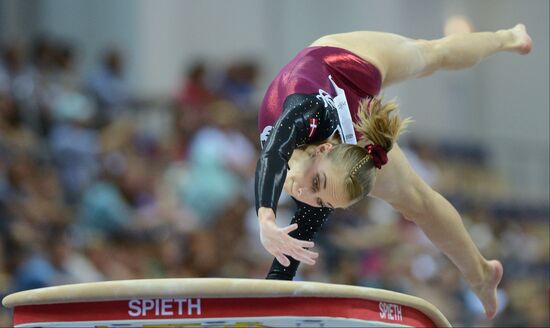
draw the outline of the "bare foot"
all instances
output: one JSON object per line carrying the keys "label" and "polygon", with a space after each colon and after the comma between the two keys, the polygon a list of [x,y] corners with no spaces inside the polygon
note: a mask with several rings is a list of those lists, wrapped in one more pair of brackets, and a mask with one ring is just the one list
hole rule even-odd
{"label": "bare foot", "polygon": [[515,44],[513,48],[518,53],[523,55],[527,54],[531,51],[532,47],[532,41],[531,37],[527,33],[525,25],[521,24],[517,24],[514,28],[510,29],[515,37]]}
{"label": "bare foot", "polygon": [[503,272],[503,268],[501,263],[497,260],[488,261],[489,266],[489,270],[487,274],[487,281],[476,287],[472,286],[473,289],[482,303],[486,314],[487,318],[491,319],[495,316],[497,309],[497,287],[502,278]]}

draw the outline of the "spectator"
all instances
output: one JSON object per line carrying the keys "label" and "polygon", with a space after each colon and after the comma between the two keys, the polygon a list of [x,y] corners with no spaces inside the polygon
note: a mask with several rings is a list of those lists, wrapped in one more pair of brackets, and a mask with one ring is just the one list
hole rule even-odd
{"label": "spectator", "polygon": [[206,106],[216,99],[212,89],[207,82],[207,67],[205,62],[201,61],[197,61],[189,67],[177,92],[175,97],[179,108],[183,111],[187,111],[200,112],[204,110]]}
{"label": "spectator", "polygon": [[130,105],[130,95],[128,87],[124,77],[125,62],[123,57],[118,49],[109,49],[104,54],[100,65],[90,76],[88,80],[88,88],[96,101],[99,109],[98,116],[98,121],[101,126],[115,118],[123,109]]}
{"label": "spectator", "polygon": [[259,69],[256,63],[251,60],[244,60],[231,64],[227,69],[225,79],[221,88],[221,93],[223,97],[235,104],[240,109],[244,111],[251,110],[257,108],[256,89],[255,84],[258,77]]}

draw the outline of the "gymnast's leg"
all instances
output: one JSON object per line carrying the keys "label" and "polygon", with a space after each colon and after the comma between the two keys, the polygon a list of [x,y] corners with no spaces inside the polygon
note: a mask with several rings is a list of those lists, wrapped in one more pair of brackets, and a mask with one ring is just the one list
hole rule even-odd
{"label": "gymnast's leg", "polygon": [[404,80],[430,75],[439,69],[454,70],[468,68],[478,63],[483,59],[495,53],[502,51],[512,51],[522,54],[526,54],[531,51],[532,42],[523,24],[518,24],[514,28],[492,32],[457,33],[440,39],[432,40],[417,40],[391,33],[362,31],[329,35],[323,37],[314,42],[311,46],[333,46],[346,49],[370,62],[378,68],[382,74],[384,87]]}
{"label": "gymnast's leg", "polygon": [[405,217],[417,224],[436,247],[446,254],[462,273],[465,279],[482,302],[487,315],[490,319],[496,314],[497,306],[496,289],[503,275],[503,269],[501,263],[495,260],[490,261],[484,258],[470,237],[457,210],[442,196],[423,181],[414,171],[396,143],[389,153],[389,162],[377,174],[376,182],[371,195],[382,199],[388,202]]}

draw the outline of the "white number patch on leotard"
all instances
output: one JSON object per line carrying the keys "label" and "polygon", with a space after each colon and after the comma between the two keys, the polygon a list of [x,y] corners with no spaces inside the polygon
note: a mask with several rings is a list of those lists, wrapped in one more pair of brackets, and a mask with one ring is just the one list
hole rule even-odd
{"label": "white number patch on leotard", "polygon": [[331,76],[329,74],[329,79],[332,85],[336,92],[337,96],[333,98],[334,106],[337,110],[339,118],[343,133],[344,142],[348,144],[357,144],[355,132],[351,115],[345,94],[344,90],[336,85]]}
{"label": "white number patch on leotard", "polygon": [[329,74],[329,79],[336,93],[336,97],[331,97],[329,93],[319,88],[319,93],[316,98],[323,101],[325,107],[329,107],[336,108],[340,123],[340,125],[338,129],[343,142],[349,144],[357,144],[353,123],[346,97],[343,89],[338,87]]}

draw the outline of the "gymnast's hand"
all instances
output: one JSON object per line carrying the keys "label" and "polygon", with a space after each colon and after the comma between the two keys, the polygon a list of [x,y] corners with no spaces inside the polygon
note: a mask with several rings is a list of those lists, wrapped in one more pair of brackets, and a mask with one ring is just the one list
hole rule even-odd
{"label": "gymnast's hand", "polygon": [[315,264],[315,260],[318,256],[318,253],[306,249],[314,246],[314,242],[300,240],[287,235],[298,228],[298,224],[292,224],[283,228],[279,228],[275,223],[275,217],[273,209],[261,207],[258,212],[260,224],[260,236],[261,242],[265,249],[271,254],[276,257],[277,261],[282,265],[286,267],[290,265],[290,260],[286,257],[289,255],[300,262],[311,265]]}

